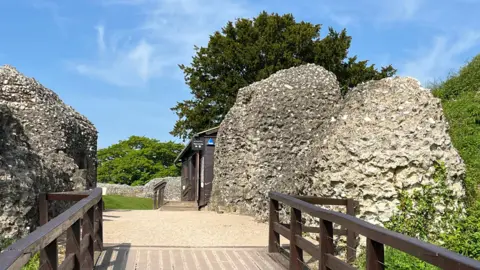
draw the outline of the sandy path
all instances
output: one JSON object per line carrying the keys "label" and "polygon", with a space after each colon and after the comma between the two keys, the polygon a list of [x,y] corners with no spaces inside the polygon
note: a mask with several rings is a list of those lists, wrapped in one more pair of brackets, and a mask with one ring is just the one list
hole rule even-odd
{"label": "sandy path", "polygon": [[199,247],[204,246],[215,247],[245,246],[266,247],[268,244],[268,224],[260,223],[255,222],[251,217],[229,214],[218,214],[213,212],[203,211],[183,211],[176,212],[148,210],[110,210],[104,212],[104,243],[113,244],[129,244],[135,246],[178,246]]}

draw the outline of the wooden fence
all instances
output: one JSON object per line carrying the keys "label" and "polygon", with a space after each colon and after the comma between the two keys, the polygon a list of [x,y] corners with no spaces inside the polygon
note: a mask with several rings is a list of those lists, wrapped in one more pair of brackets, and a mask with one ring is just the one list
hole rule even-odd
{"label": "wooden fence", "polygon": [[154,186],[153,191],[153,209],[157,209],[164,205],[164,197],[165,189],[167,182],[165,181],[161,181]]}
{"label": "wooden fence", "polygon": [[[454,270],[459,269],[480,269],[480,262],[466,257],[443,248],[386,229],[369,223],[350,215],[328,210],[314,205],[310,202],[330,200],[311,197],[303,199],[296,197],[275,192],[270,192],[269,253],[280,253],[280,234],[290,240],[289,269],[294,270],[304,269],[303,250],[318,260],[319,270],[329,269],[333,270],[356,269],[349,263],[341,260],[334,256],[334,248],[333,238],[334,234],[333,223],[337,224],[346,229],[348,233],[361,235],[366,237],[366,270],[373,270],[385,269],[384,252],[384,245],[386,245],[416,257],[442,269]],[[306,228],[302,224],[302,212],[319,219],[319,228],[308,228],[309,231],[315,231],[320,234],[318,246],[306,239],[302,235]],[[279,217],[279,203],[291,208],[290,226],[281,225]],[[353,204],[347,200],[347,206]]]}
{"label": "wooden fence", "polygon": [[[102,188],[96,188],[90,191],[85,192],[44,193],[39,195],[39,203],[40,227],[26,237],[19,240],[4,250],[0,255],[0,270],[12,269],[19,269],[26,264],[35,253],[40,252],[40,269],[70,269],[74,270],[83,269],[94,269],[94,250],[103,250],[103,220],[102,215],[103,211]],[[70,201],[79,201],[67,210],[51,220],[48,220],[48,202],[57,200]],[[66,252],[64,261],[58,266],[58,248],[57,239],[66,231],[67,233]]]}

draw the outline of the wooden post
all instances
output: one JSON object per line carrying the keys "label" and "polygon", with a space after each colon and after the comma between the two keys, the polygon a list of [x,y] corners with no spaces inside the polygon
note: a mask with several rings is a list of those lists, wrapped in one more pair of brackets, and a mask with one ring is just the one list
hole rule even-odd
{"label": "wooden post", "polygon": [[87,211],[83,217],[82,226],[82,243],[87,236],[89,239],[84,241],[88,244],[86,249],[82,251],[83,255],[81,259],[82,263],[81,269],[85,269],[88,268],[93,269],[94,265],[93,266],[94,260],[94,245],[93,232],[94,210],[94,206]]}
{"label": "wooden post", "polygon": [[55,239],[43,249],[43,252],[45,261],[41,261],[40,269],[43,270],[57,270],[58,268],[58,250],[57,239]]}
{"label": "wooden post", "polygon": [[45,193],[40,193],[39,196],[39,222],[40,226],[44,225],[44,224],[48,223],[48,207],[47,194]]}
{"label": "wooden post", "polygon": [[155,189],[153,195],[153,208],[154,210],[158,208],[157,205],[157,189]]}
{"label": "wooden post", "polygon": [[303,269],[304,263],[303,254],[303,250],[296,245],[296,236],[302,236],[302,226],[301,211],[292,207],[291,209],[290,230],[290,265],[289,270],[299,270]]}
{"label": "wooden post", "polygon": [[160,190],[159,202],[160,200],[159,204],[159,207],[162,207],[164,203],[164,195],[165,187],[161,187],[163,188]]}
{"label": "wooden post", "polygon": [[280,251],[280,237],[279,233],[275,232],[274,229],[274,224],[279,222],[279,202],[273,199],[270,199],[269,222],[269,241],[268,252],[273,253],[279,253]]}
{"label": "wooden post", "polygon": [[93,223],[97,225],[96,232],[94,236],[95,242],[95,251],[102,251],[103,249],[103,212],[102,208],[103,204],[101,199],[94,207],[95,211],[95,223]]}
{"label": "wooden post", "polygon": [[[48,207],[47,194],[45,193],[40,193],[39,196],[38,200],[38,204],[39,210],[38,208],[39,218],[39,225],[42,226],[48,223]],[[40,251],[40,269],[42,270],[47,269],[51,269],[49,265],[49,257],[48,250],[49,246],[46,247]],[[52,248],[51,246],[50,249]]]}
{"label": "wooden post", "polygon": [[366,257],[367,261],[366,266],[366,270],[383,270],[384,268],[384,246],[383,244],[370,239],[367,239],[367,246]]}
{"label": "wooden post", "polygon": [[73,270],[80,270],[80,221],[78,220],[74,223],[73,223],[71,227],[67,229],[67,233],[66,254],[65,258],[66,257],[71,254],[75,254]]}
{"label": "wooden post", "polygon": [[326,254],[332,254],[332,256],[334,252],[333,237],[333,226],[332,222],[326,220],[320,219],[320,251],[319,270],[325,270],[329,269],[326,265],[326,259],[325,261]]}
{"label": "wooden post", "polygon": [[[352,230],[347,229],[347,253],[346,251],[347,257],[347,261],[348,263],[352,263],[355,261],[356,257],[356,233]],[[355,216],[355,201],[352,199],[348,199],[347,202],[347,214],[353,216]]]}
{"label": "wooden post", "polygon": [[198,150],[196,153],[196,167],[195,165],[196,171],[196,197],[197,205],[201,204],[200,203],[200,167],[200,154]]}

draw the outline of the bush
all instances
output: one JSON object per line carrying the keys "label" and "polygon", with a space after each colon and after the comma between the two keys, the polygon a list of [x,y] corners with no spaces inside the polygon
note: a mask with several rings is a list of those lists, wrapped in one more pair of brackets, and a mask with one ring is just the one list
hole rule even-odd
{"label": "bush", "polygon": [[450,127],[449,133],[453,144],[460,154],[466,165],[466,177],[465,184],[470,204],[475,203],[477,190],[480,183],[480,54],[459,71],[457,75],[453,76],[444,82],[433,87],[433,94],[442,100],[442,104],[445,116],[449,123]]}
{"label": "bush", "polygon": [[385,228],[394,231],[432,243],[439,244],[440,236],[441,233],[447,234],[452,232],[454,228],[453,224],[460,218],[461,214],[455,202],[453,193],[448,187],[446,181],[446,170],[444,164],[436,162],[435,166],[434,181],[434,185],[426,185],[410,194],[404,191],[399,191],[399,199],[400,203],[397,207],[397,211],[392,216],[389,221],[384,223]]}
{"label": "bush", "polygon": [[444,243],[444,247],[459,253],[465,256],[478,260],[480,260],[480,201],[477,201],[474,205],[467,209],[466,217],[460,220],[455,226],[454,230],[449,234],[442,234],[442,240]]}
{"label": "bush", "polygon": [[[385,269],[400,270],[438,270],[439,268],[432,265],[428,263],[424,262],[419,259],[415,257],[390,247],[386,247],[384,252],[385,256]],[[366,255],[363,251],[358,257],[354,264],[355,267],[359,269],[366,269]]]}

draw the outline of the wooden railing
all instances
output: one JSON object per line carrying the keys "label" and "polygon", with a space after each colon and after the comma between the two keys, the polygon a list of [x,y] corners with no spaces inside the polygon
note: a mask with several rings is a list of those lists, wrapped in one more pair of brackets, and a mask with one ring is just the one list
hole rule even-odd
{"label": "wooden railing", "polygon": [[[480,262],[463,256],[443,248],[383,228],[364,221],[353,216],[321,208],[299,198],[275,192],[270,192],[269,253],[280,253],[280,234],[290,240],[289,270],[304,269],[303,250],[319,261],[317,267],[321,270],[332,269],[356,269],[350,264],[334,256],[334,248],[333,238],[334,234],[333,223],[340,225],[347,230],[366,237],[366,270],[373,270],[385,269],[384,252],[384,245],[386,245],[416,257],[421,260],[443,269],[480,269]],[[318,231],[320,235],[318,246],[302,236],[304,229],[302,225],[302,212],[320,219]],[[279,202],[286,206],[291,208],[290,226],[286,226],[280,223],[279,214]]]}
{"label": "wooden railing", "polygon": [[[0,255],[0,270],[9,269],[19,269],[27,263],[34,254],[40,251],[40,269],[94,269],[94,250],[103,250],[103,220],[102,216],[103,210],[102,192],[101,188],[97,188],[88,192],[40,193],[39,203],[40,227],[26,237],[19,240],[4,250]],[[74,201],[79,201],[67,210],[51,220],[48,220],[48,201],[55,201],[53,200]],[[57,240],[65,231],[67,232],[66,251],[65,258],[60,266],[58,266],[58,247]]]}
{"label": "wooden railing", "polygon": [[157,209],[164,205],[164,197],[165,189],[167,182],[165,181],[161,181],[154,186],[153,191],[153,209]]}

